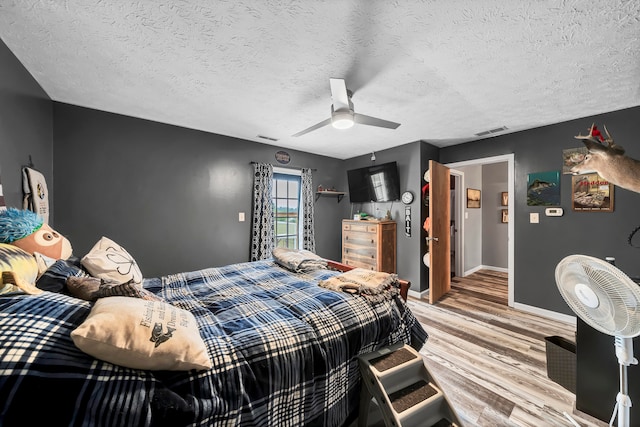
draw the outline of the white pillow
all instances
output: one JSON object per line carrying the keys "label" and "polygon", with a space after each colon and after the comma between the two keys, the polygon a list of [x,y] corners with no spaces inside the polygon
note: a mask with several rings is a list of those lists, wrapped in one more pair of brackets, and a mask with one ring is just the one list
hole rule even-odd
{"label": "white pillow", "polygon": [[87,319],[70,334],[75,345],[84,352],[99,359],[129,368],[151,370],[170,370],[174,371],[195,369],[200,370],[210,369],[212,365],[206,346],[199,333],[196,320],[190,312],[163,302],[116,296],[99,299],[94,305]]}
{"label": "white pillow", "polygon": [[104,279],[119,284],[125,283],[131,281],[138,284],[142,282],[143,276],[136,262],[130,254],[122,247],[107,237],[102,237],[94,246],[89,253],[82,258],[81,263],[92,276]]}

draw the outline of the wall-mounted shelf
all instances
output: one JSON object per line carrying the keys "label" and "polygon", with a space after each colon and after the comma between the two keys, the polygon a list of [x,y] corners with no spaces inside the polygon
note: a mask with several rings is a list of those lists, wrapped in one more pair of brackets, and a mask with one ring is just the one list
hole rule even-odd
{"label": "wall-mounted shelf", "polygon": [[321,196],[328,196],[337,197],[337,202],[339,203],[342,199],[346,193],[345,192],[333,191],[328,191],[324,190],[326,191],[317,191],[315,200],[317,201],[320,197]]}

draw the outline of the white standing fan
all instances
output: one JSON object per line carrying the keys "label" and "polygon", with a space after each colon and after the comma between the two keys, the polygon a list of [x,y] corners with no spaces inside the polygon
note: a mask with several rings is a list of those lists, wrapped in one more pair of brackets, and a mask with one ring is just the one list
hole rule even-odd
{"label": "white standing fan", "polygon": [[628,395],[627,378],[627,366],[639,363],[634,357],[632,338],[640,335],[640,287],[625,274],[613,265],[593,257],[582,255],[572,255],[563,259],[556,267],[555,278],[560,293],[571,309],[590,326],[601,332],[615,337],[615,351],[619,362],[620,382],[620,389],[609,425],[612,426],[617,413],[618,419],[618,427],[629,427],[631,401]]}

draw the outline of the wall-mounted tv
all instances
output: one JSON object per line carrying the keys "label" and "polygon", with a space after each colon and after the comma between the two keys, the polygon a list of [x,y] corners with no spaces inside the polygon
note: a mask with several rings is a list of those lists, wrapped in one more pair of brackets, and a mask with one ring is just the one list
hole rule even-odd
{"label": "wall-mounted tv", "polygon": [[347,171],[350,202],[353,203],[378,202],[386,202],[400,200],[400,186],[398,170],[396,162],[387,163],[360,168]]}

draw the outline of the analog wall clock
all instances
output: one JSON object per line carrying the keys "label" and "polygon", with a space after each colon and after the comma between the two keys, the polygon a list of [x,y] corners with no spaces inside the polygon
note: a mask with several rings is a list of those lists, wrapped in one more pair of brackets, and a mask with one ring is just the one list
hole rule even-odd
{"label": "analog wall clock", "polygon": [[414,196],[412,192],[410,191],[406,191],[402,194],[401,199],[404,204],[410,204],[413,202],[414,198]]}

